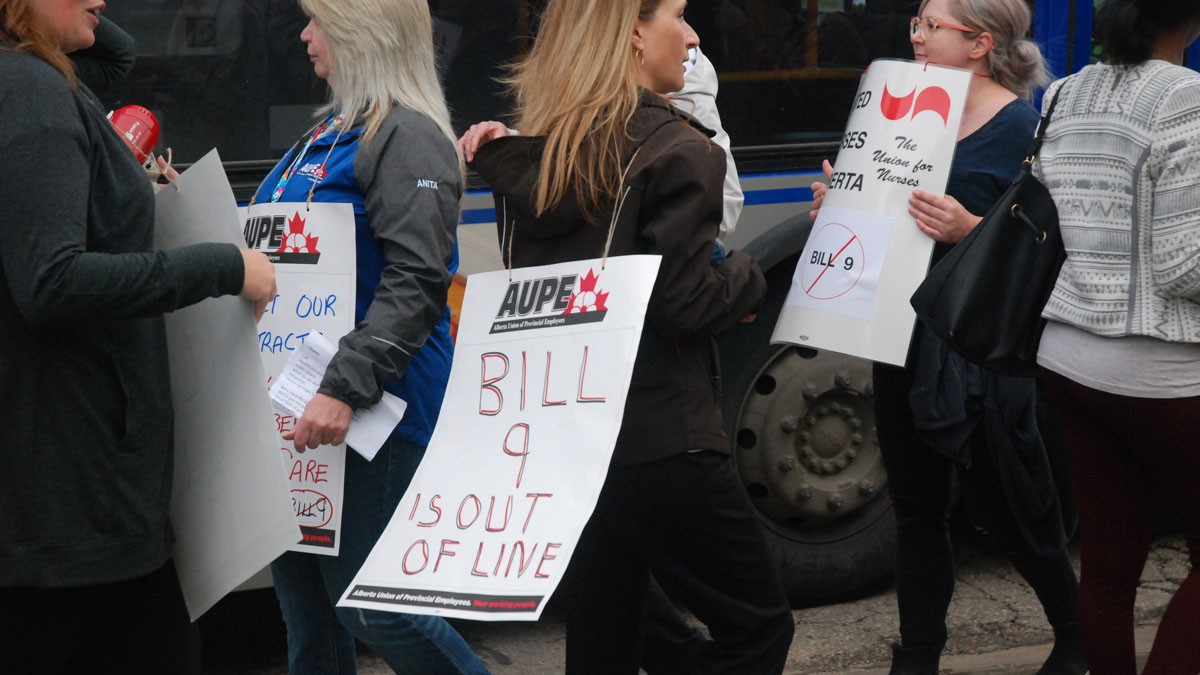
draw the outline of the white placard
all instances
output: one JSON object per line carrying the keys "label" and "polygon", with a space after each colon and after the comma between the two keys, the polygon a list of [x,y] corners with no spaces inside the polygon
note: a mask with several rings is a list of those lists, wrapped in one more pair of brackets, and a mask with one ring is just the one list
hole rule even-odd
{"label": "white placard", "polygon": [[[234,297],[213,298],[166,315],[172,394],[175,407],[175,465],[171,516],[177,539],[172,553],[189,614],[194,621],[222,597],[275,559],[301,536],[291,508],[258,349],[253,309],[247,301]],[[168,187],[156,195],[155,247],[162,249],[202,242],[229,242],[241,246],[236,202],[215,150],[187,169],[176,182],[178,190]]]}
{"label": "white placard", "polygon": [[971,75],[970,71],[889,59],[874,61],[863,76],[824,201],[797,266],[792,284],[771,340],[836,351],[897,365],[904,364],[915,319],[908,299],[925,276],[934,242],[917,228],[907,209],[912,190],[919,188],[938,193],[945,191]]}
{"label": "white placard", "polygon": [[602,487],[620,426],[647,306],[661,257],[631,256],[563,264],[477,274],[469,277],[448,388],[426,456],[381,538],[338,605],[485,620],[536,620],[560,581]]}
{"label": "white placard", "polygon": [[[321,333],[332,343],[353,329],[355,314],[355,220],[350,203],[279,203],[256,204],[241,210],[244,241],[252,248],[266,253],[275,264],[278,294],[259,323],[258,347],[269,383],[278,375],[294,350],[301,347],[309,334]],[[340,546],[340,526],[345,467],[345,445],[323,446],[297,454],[291,441],[284,440],[280,434],[294,429],[297,417],[276,412],[277,448],[285,457],[286,474],[290,482],[294,511],[303,535],[293,550],[337,556]]]}

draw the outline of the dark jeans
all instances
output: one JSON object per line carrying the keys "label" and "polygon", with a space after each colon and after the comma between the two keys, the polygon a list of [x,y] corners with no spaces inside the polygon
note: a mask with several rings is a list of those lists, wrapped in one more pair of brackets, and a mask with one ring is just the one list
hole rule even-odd
{"label": "dark jeans", "polygon": [[201,668],[199,631],[189,619],[173,564],[169,560],[163,567],[145,576],[119,582],[90,586],[47,589],[35,588],[3,588],[0,594],[0,671],[16,674],[63,675],[79,673],[122,675],[199,675]]}
{"label": "dark jeans", "polygon": [[487,669],[453,627],[440,617],[334,607],[363,563],[392,516],[424,454],[423,446],[391,437],[370,463],[348,449],[341,529],[341,549],[338,557],[292,552],[284,554],[271,565],[275,588],[287,627],[289,672],[293,675],[351,675],[356,672],[355,637],[365,643],[397,673],[418,675],[487,674]]}
{"label": "dark jeans", "polygon": [[647,675],[686,675],[690,666],[696,659],[700,651],[709,640],[701,631],[688,623],[682,612],[665,593],[657,582],[651,576],[647,597],[641,666]]}
{"label": "dark jeans", "polygon": [[752,506],[726,455],[708,451],[682,454],[646,464],[611,467],[596,507],[582,535],[563,583],[567,599],[567,674],[636,674],[639,669],[648,583],[651,572],[667,594],[685,604],[708,628],[713,640],[703,646],[685,672],[760,675],[782,672],[794,630],[792,615]]}
{"label": "dark jeans", "polygon": [[[882,364],[874,365],[875,413],[881,453],[887,470],[890,493],[897,521],[898,546],[896,585],[902,644],[906,647],[939,654],[947,641],[946,616],[956,580],[949,530],[949,515],[953,502],[952,485],[957,465],[925,443],[915,431],[909,400],[912,378],[910,370]],[[968,501],[973,519],[995,536],[1016,569],[1035,591],[1052,626],[1062,626],[1077,622],[1077,581],[1066,550],[1048,556],[1038,555],[1020,534],[981,434],[976,434],[970,441],[976,445],[970,469],[958,470],[962,497]]]}
{"label": "dark jeans", "polygon": [[1119,396],[1091,389],[1043,368],[1040,377],[1052,396],[1063,426],[1080,520],[1081,560],[1080,610],[1084,649],[1093,675],[1135,675],[1134,602],[1155,529],[1155,495],[1162,495],[1183,525],[1191,563],[1188,576],[1174,594],[1162,618],[1143,675],[1196,675],[1200,670],[1200,502],[1197,491],[1200,480],[1200,398],[1148,399]]}

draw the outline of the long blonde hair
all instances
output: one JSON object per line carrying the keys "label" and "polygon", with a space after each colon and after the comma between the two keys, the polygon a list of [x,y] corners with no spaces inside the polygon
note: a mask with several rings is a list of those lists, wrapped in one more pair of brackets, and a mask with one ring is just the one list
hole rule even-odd
{"label": "long blonde hair", "polygon": [[369,142],[393,107],[399,105],[426,115],[433,120],[458,151],[457,141],[435,66],[432,38],[432,23],[427,0],[301,0],[301,7],[324,31],[331,53],[330,102],[317,113],[322,116],[335,110],[347,120],[365,119],[363,143]]}
{"label": "long blonde hair", "polygon": [[514,66],[508,81],[514,93],[516,126],[524,135],[547,136],[535,192],[535,210],[539,215],[556,206],[572,191],[584,216],[594,221],[599,211],[613,198],[620,178],[622,155],[629,142],[626,126],[639,105],[638,64],[631,40],[637,20],[649,20],[662,0],[549,0],[541,21],[539,32],[529,56]]}

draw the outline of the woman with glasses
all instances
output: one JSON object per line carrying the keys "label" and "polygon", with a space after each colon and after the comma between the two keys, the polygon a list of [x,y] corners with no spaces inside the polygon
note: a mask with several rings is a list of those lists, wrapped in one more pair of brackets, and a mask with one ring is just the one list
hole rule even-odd
{"label": "woman with glasses", "polygon": [[1038,352],[1040,375],[1061,416],[1080,517],[1082,562],[1080,608],[1084,647],[1094,675],[1132,675],[1137,672],[1134,644],[1134,602],[1154,531],[1156,498],[1163,497],[1184,528],[1192,569],[1167,606],[1143,671],[1144,675],[1200,673],[1200,502],[1195,493],[1200,477],[1200,443],[1195,424],[1200,414],[1200,172],[1200,75],[1182,66],[1185,49],[1200,36],[1200,3],[1153,0],[1107,0],[1096,16],[1096,33],[1105,49],[1105,63],[1089,66],[1050,88],[1061,96],[1035,169],[1057,203],[1067,257],[1043,314],[1049,319]]}
{"label": "woman with glasses", "polygon": [[[1063,463],[1051,415],[1041,414],[1035,379],[996,376],[963,360],[930,332],[916,327],[906,367],[874,364],[876,426],[898,527],[896,582],[901,642],[893,647],[892,675],[935,675],[947,638],[946,615],[956,582],[948,521],[957,485],[969,519],[994,538],[1039,598],[1055,634],[1055,646],[1038,675],[1081,674],[1086,671],[1078,631],[1076,577],[1066,550],[1067,530],[1054,470]],[[1024,0],[925,0],[909,26],[915,61],[967,69],[973,73],[945,196],[916,189],[908,205],[917,227],[935,241],[934,262],[970,232],[1015,178],[1030,147],[1039,116],[1028,101],[1034,89],[1048,80],[1043,57],[1035,44],[1024,38],[1032,20]],[[819,206],[825,186],[814,186]]]}

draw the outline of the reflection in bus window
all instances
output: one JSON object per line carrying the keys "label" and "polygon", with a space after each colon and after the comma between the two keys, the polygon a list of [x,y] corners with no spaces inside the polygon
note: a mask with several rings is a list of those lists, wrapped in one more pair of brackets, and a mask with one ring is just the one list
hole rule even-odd
{"label": "reflection in bus window", "polygon": [[[312,123],[312,110],[324,101],[325,88],[314,76],[299,34],[307,21],[295,0],[128,0],[110,5],[106,14],[137,38],[140,57],[131,76],[105,98],[110,108],[133,103],[151,108],[162,124],[160,151],[170,146],[181,163],[193,162],[214,146],[224,160],[270,162],[278,158]],[[829,141],[840,136],[862,70],[876,57],[911,57],[905,26],[917,3],[912,0],[690,0],[687,15],[721,78],[718,104],[735,148]],[[508,66],[529,47],[544,0],[431,0],[437,61],[457,131],[483,119],[500,119],[512,109],[501,81]]]}
{"label": "reflection in bus window", "polygon": [[105,14],[134,35],[139,44],[139,59],[130,77],[106,97],[109,108],[130,103],[149,107],[161,123],[160,150],[170,147],[181,162],[192,162],[216,146],[224,161],[277,158],[311,122],[312,109],[323,100],[324,90],[315,79],[299,34],[307,20],[294,0],[163,0],[156,2],[114,2]]}

